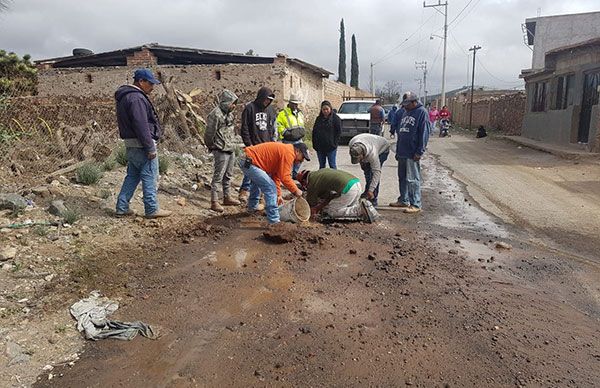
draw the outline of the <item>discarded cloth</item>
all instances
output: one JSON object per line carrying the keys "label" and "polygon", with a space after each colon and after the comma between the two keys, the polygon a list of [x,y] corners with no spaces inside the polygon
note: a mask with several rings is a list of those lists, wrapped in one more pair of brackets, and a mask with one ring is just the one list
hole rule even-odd
{"label": "discarded cloth", "polygon": [[81,300],[77,302],[70,307],[70,313],[77,321],[77,328],[79,332],[83,332],[86,339],[96,340],[108,338],[112,338],[122,340],[131,340],[139,334],[150,339],[157,339],[160,335],[153,327],[143,322],[138,321],[134,322],[122,322],[109,320],[107,317],[119,308],[118,304],[105,297],[101,297],[99,291],[92,291],[89,297]]}

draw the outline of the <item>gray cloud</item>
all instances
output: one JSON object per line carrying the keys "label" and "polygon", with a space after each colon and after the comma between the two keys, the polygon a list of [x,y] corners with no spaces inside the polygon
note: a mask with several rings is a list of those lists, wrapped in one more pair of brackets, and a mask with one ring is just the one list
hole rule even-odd
{"label": "gray cloud", "polygon": [[[202,48],[243,53],[250,48],[261,55],[272,56],[279,51],[337,72],[339,21],[343,16],[346,25],[347,61],[349,75],[351,34],[357,36],[361,88],[368,88],[370,63],[374,62],[376,84],[381,85],[390,80],[400,81],[405,89],[418,89],[416,80],[423,73],[415,68],[414,62],[427,60],[429,69],[428,86],[429,93],[438,93],[441,87],[442,47],[440,38],[429,39],[431,34],[442,35],[443,17],[432,8],[423,8],[421,0],[334,0],[330,1],[308,0],[301,2],[254,0],[160,0],[99,0],[89,1],[67,0],[18,0],[10,3],[8,11],[0,15],[0,48],[21,54],[29,53],[36,59],[68,55],[74,47],[86,47],[98,52],[156,42],[167,45]],[[476,44],[483,46],[477,55],[476,84],[508,89],[523,86],[517,77],[521,70],[530,66],[531,52],[523,43],[521,25],[526,17],[535,17],[540,7],[542,15],[596,11],[591,1],[507,0],[449,0],[449,21],[453,20],[466,5],[471,3],[449,28],[446,83],[448,90],[467,84],[468,48]]]}

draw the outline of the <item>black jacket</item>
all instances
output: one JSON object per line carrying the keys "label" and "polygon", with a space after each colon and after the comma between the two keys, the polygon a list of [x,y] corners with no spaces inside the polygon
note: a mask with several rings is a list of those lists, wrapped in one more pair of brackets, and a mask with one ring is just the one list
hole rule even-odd
{"label": "black jacket", "polygon": [[341,130],[341,120],[335,112],[332,112],[327,118],[320,114],[317,118],[314,125],[312,135],[313,148],[319,152],[328,152],[332,151],[338,147]]}
{"label": "black jacket", "polygon": [[277,113],[271,105],[264,107],[264,101],[274,96],[273,91],[265,86],[259,89],[256,99],[246,105],[242,113],[240,134],[245,145],[249,146],[271,141],[274,139],[274,125]]}

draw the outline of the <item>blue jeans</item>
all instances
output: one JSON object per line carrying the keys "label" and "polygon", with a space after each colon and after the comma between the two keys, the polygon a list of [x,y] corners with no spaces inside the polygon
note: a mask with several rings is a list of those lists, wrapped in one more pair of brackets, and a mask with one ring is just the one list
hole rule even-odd
{"label": "blue jeans", "polygon": [[329,163],[329,167],[333,169],[337,169],[336,158],[337,152],[337,148],[329,152],[323,152],[317,151],[318,161],[319,159],[319,169],[325,168],[326,166],[326,162],[328,161]]}
{"label": "blue jeans", "polygon": [[377,135],[382,136],[383,132],[383,123],[371,123],[370,125],[370,129],[369,133]]}
{"label": "blue jeans", "polygon": [[249,192],[250,190],[250,183],[251,185],[250,179],[245,176],[244,174],[243,179],[240,187],[240,191],[244,190]]}
{"label": "blue jeans", "polygon": [[398,172],[400,196],[398,199],[399,202],[410,205],[414,207],[421,208],[421,185],[420,162],[407,158],[398,158]]}
{"label": "blue jeans", "polygon": [[[366,182],[365,190],[362,196],[365,196],[368,191],[371,184],[372,176],[372,170],[370,164],[365,163],[361,163],[361,169],[363,170]],[[377,202],[379,190],[379,183],[378,183],[373,193],[375,197],[371,201],[374,206],[377,206]],[[389,155],[389,151],[379,155],[379,160],[382,168],[385,161],[386,161]],[[380,181],[382,176],[380,175]]]}
{"label": "blue jeans", "polygon": [[129,204],[140,181],[142,185],[145,215],[151,215],[159,210],[157,195],[157,187],[159,167],[158,156],[152,160],[148,160],[147,153],[144,149],[140,148],[126,147],[127,165],[127,173],[117,200],[116,209],[117,213],[126,213],[129,209]]}
{"label": "blue jeans", "polygon": [[259,202],[261,190],[264,195],[265,205],[265,210],[268,222],[272,224],[280,222],[280,217],[277,202],[277,188],[272,178],[263,170],[253,165],[246,167],[245,166],[246,161],[242,159],[238,162],[245,176],[250,180],[250,192],[247,206],[250,211],[256,210]]}

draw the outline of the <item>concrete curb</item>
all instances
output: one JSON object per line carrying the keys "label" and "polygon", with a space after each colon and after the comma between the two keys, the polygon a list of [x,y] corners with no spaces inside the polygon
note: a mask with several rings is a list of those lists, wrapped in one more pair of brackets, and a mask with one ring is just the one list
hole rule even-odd
{"label": "concrete curb", "polygon": [[507,140],[519,145],[523,146],[544,152],[550,153],[564,159],[575,160],[585,159],[590,160],[600,160],[600,153],[594,153],[583,150],[567,149],[567,148],[549,144],[526,138],[519,136],[510,136],[506,135],[504,136],[499,136],[499,138]]}

